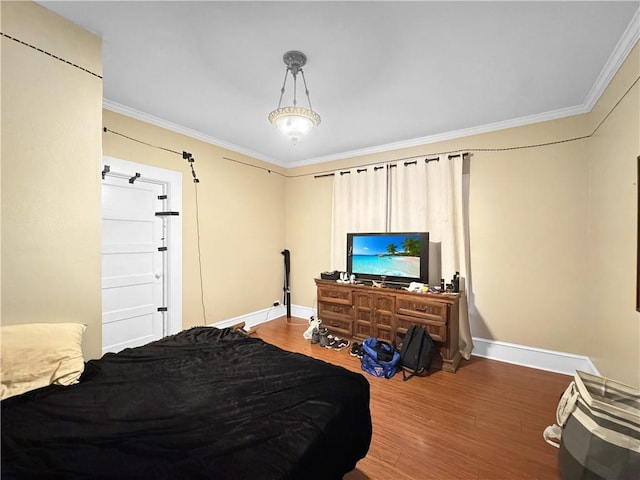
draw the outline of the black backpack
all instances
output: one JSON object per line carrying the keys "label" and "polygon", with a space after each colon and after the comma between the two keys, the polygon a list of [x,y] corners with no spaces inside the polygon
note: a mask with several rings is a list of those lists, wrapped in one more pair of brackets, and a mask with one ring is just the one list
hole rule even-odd
{"label": "black backpack", "polygon": [[411,325],[405,334],[400,353],[400,362],[402,366],[403,380],[405,381],[415,375],[422,375],[427,373],[430,368],[432,355],[435,345],[433,340],[424,327],[416,325]]}

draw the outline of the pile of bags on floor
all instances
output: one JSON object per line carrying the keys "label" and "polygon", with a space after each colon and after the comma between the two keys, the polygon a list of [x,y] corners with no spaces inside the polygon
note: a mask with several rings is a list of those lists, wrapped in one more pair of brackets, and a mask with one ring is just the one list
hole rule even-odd
{"label": "pile of bags on floor", "polygon": [[431,359],[436,347],[432,338],[422,326],[413,325],[407,330],[400,349],[388,342],[372,337],[366,338],[362,344],[355,343],[350,354],[360,357],[362,368],[365,372],[377,377],[390,378],[394,376],[397,371],[401,371],[405,381],[416,375],[420,376],[428,374],[431,364]]}
{"label": "pile of bags on floor", "polygon": [[[423,326],[411,325],[404,336],[400,349],[388,342],[372,337],[365,339],[363,343],[354,342],[351,349],[350,354],[361,359],[362,370],[376,377],[389,378],[393,377],[398,371],[402,372],[405,381],[417,375],[422,376],[426,375],[430,369],[432,356],[436,350],[434,341]],[[303,337],[313,343],[329,348],[340,350],[350,345],[349,340],[329,334],[327,328],[321,325],[322,320],[311,317],[307,330],[303,333]]]}

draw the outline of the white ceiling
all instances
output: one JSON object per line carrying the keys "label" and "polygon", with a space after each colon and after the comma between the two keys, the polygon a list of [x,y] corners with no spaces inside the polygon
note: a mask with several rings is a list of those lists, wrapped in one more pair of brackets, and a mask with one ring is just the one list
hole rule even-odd
{"label": "white ceiling", "polygon": [[[452,2],[415,1],[411,2],[288,2],[89,1],[37,2],[103,38],[104,107],[283,166],[296,166],[419,144],[589,111],[638,38],[640,29],[639,0],[632,1]],[[301,50],[309,59],[304,69],[314,110],[323,118],[320,126],[294,147],[267,122],[267,114],[277,106],[285,70],[282,55],[289,50]]]}

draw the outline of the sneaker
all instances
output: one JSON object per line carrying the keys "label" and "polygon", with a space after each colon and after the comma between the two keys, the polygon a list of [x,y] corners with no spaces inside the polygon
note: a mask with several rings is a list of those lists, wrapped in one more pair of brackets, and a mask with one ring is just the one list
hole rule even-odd
{"label": "sneaker", "polygon": [[320,339],[320,336],[318,328],[314,328],[312,332],[311,341],[312,344],[316,344],[319,343]]}
{"label": "sneaker", "polygon": [[349,346],[350,345],[350,341],[345,339],[342,339],[335,337],[335,342],[330,346],[336,350],[341,350]]}
{"label": "sneaker", "polygon": [[327,348],[332,348],[335,344],[337,340],[337,337],[332,336],[334,335],[329,334],[328,336],[327,334],[327,341],[325,345],[322,345]]}
{"label": "sneaker", "polygon": [[360,350],[360,345],[358,342],[354,342],[351,347],[350,351],[350,355],[356,357],[358,356],[359,348]]}
{"label": "sneaker", "polygon": [[329,344],[328,333],[328,329],[322,326],[319,330],[319,342],[321,346],[325,346],[325,347]]}

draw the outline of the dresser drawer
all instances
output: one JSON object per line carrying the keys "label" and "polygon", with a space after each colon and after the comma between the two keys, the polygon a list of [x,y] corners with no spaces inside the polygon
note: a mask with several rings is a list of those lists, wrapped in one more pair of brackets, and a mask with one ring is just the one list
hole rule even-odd
{"label": "dresser drawer", "polygon": [[319,318],[323,318],[327,317],[332,318],[340,318],[351,321],[351,315],[352,309],[351,305],[329,303],[325,302],[318,302],[318,314]]}
{"label": "dresser drawer", "polygon": [[446,323],[448,314],[448,304],[426,299],[422,299],[418,297],[408,297],[402,296],[397,299],[397,307],[396,314],[415,317],[425,321]]}
{"label": "dresser drawer", "polygon": [[396,315],[396,331],[401,334],[405,334],[409,327],[414,324],[423,326],[427,331],[434,341],[447,342],[447,326],[445,322],[436,322],[420,320],[416,318],[402,315]]}
{"label": "dresser drawer", "polygon": [[318,305],[318,318],[322,321],[322,325],[328,328],[333,333],[338,335],[350,337],[352,334],[352,319],[351,315],[352,307],[348,305],[320,302]]}
{"label": "dresser drawer", "polygon": [[317,292],[318,302],[327,302],[341,304],[351,306],[352,304],[352,292],[350,289],[342,287],[322,286],[318,286]]}
{"label": "dresser drawer", "polygon": [[344,337],[350,337],[353,335],[352,330],[352,323],[351,319],[347,320],[339,318],[321,317],[322,321],[321,325],[327,328],[332,334]]}

